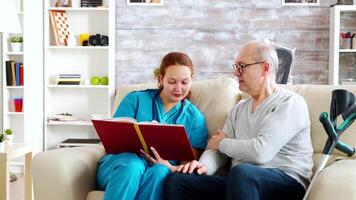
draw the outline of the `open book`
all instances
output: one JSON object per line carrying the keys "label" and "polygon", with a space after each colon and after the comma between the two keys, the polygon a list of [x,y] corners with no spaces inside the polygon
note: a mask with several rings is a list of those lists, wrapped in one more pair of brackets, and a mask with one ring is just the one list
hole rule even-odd
{"label": "open book", "polygon": [[93,124],[100,139],[107,153],[114,154],[125,152],[129,152],[140,153],[140,148],[149,153],[149,147],[154,147],[163,159],[170,160],[189,161],[194,159],[194,156],[191,145],[187,136],[184,126],[180,125],[162,124],[155,122],[144,122],[138,123],[135,119],[123,117],[125,118],[116,118],[105,120],[92,120]]}

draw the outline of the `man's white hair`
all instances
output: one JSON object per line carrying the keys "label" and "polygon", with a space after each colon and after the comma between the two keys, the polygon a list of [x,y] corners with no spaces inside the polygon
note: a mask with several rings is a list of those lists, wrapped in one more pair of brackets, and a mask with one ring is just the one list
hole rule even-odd
{"label": "man's white hair", "polygon": [[269,43],[256,41],[257,42],[252,42],[248,44],[253,44],[256,48],[255,47],[256,53],[254,59],[256,62],[260,62],[265,61],[263,62],[269,63],[270,67],[270,74],[275,78],[277,73],[278,67],[278,58],[277,53],[275,47],[270,44]]}

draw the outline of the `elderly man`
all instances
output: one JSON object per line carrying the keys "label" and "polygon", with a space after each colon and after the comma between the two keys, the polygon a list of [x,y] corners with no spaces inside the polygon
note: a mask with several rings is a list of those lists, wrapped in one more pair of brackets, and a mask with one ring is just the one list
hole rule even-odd
{"label": "elderly man", "polygon": [[[239,53],[233,65],[234,73],[238,78],[240,90],[250,94],[250,98],[240,101],[230,112],[222,130],[218,130],[216,134],[210,139],[206,150],[198,161],[193,161],[182,166],[177,170],[183,173],[173,173],[167,179],[165,185],[165,194],[167,199],[233,199],[237,200],[278,199],[302,199],[312,174],[312,147],[310,133],[310,124],[307,106],[303,98],[291,91],[279,88],[275,81],[278,64],[278,58],[275,49],[268,44],[260,42],[252,42],[245,45]],[[225,177],[213,175],[218,168],[226,164],[231,158],[232,166]]]}

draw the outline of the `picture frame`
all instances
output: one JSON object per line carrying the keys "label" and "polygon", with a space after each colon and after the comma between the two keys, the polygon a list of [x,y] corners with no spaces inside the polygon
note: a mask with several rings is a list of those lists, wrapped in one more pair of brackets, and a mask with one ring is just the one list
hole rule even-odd
{"label": "picture frame", "polygon": [[282,6],[319,6],[320,4],[320,0],[282,0]]}
{"label": "picture frame", "polygon": [[72,7],[72,0],[56,0],[55,5],[55,7]]}
{"label": "picture frame", "polygon": [[127,5],[134,6],[155,6],[159,5],[159,6],[163,5],[163,0],[127,0]]}
{"label": "picture frame", "polygon": [[55,45],[60,46],[67,46],[68,39],[70,34],[68,19],[65,11],[61,10],[52,10],[49,12],[50,18],[51,26],[53,33],[55,44]]}

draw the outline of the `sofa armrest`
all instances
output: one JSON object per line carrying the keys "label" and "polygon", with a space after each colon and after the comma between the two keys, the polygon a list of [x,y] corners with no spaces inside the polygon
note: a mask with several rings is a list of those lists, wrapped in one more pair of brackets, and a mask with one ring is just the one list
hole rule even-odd
{"label": "sofa armrest", "polygon": [[333,200],[337,199],[350,200],[356,200],[356,192],[355,188],[356,178],[356,160],[341,160],[333,163],[329,166],[324,169],[317,179],[314,185],[308,198],[308,200]]}
{"label": "sofa armrest", "polygon": [[78,147],[74,148],[66,148],[42,152],[35,155],[33,159],[33,180],[34,196],[36,200],[64,200],[62,199],[71,200],[85,200],[88,192],[95,189],[95,183],[97,166],[100,159],[105,153],[105,150],[101,147]]}

